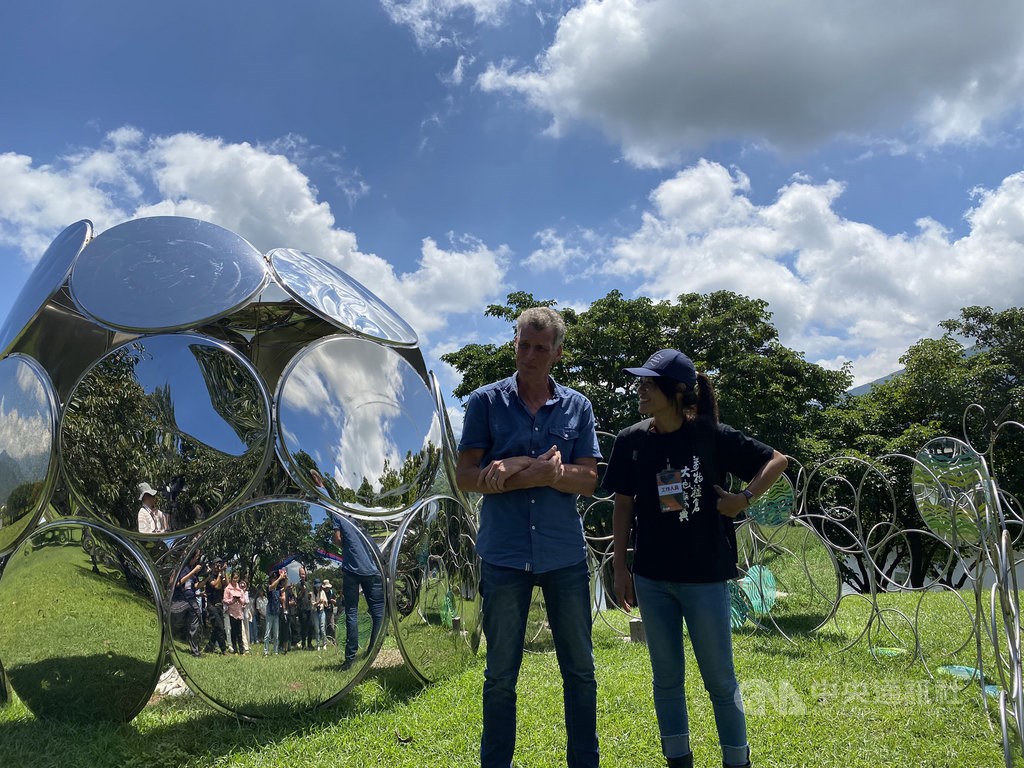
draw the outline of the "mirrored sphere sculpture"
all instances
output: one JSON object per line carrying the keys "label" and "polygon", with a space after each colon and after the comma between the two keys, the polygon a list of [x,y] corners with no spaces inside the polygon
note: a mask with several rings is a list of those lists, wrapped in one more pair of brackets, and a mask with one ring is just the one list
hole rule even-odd
{"label": "mirrored sphere sculpture", "polygon": [[0,556],[8,554],[36,523],[51,494],[57,470],[55,446],[58,405],[48,376],[35,360],[20,354],[13,354],[0,360]]}
{"label": "mirrored sphere sculpture", "polygon": [[85,722],[131,720],[148,701],[154,689],[165,651],[160,596],[155,578],[141,551],[117,532],[93,522],[70,520],[42,525],[17,547],[0,578],[0,654],[12,689],[36,716]]}
{"label": "mirrored sphere sculpture", "polygon": [[213,321],[250,302],[263,287],[267,279],[266,265],[260,252],[237,234],[208,222],[181,217],[153,217],[132,220],[109,229],[92,240],[79,256],[72,270],[69,283],[71,296],[84,313],[109,328],[139,333],[181,330]]}
{"label": "mirrored sphere sculpture", "polygon": [[363,285],[330,263],[304,252],[287,248],[277,248],[268,253],[269,263],[278,282],[294,299],[320,317],[344,330],[369,339],[400,346],[415,346],[418,340],[415,331],[398,315]]}
{"label": "mirrored sphere sculpture", "polygon": [[[270,398],[251,364],[227,344],[192,333],[140,337],[117,348],[96,362],[73,390],[62,416],[60,427],[60,452],[70,491],[87,513],[136,534],[159,535],[190,529],[230,506],[257,483],[271,454]],[[141,489],[143,483],[166,497],[153,509],[146,509]]]}
{"label": "mirrored sphere sculpture", "polygon": [[432,681],[461,670],[477,651],[481,636],[479,581],[480,571],[475,552],[476,528],[471,515],[461,501],[451,497],[440,496],[429,498],[417,506],[403,521],[391,550],[389,563],[391,606],[398,644],[409,666],[425,681]]}
{"label": "mirrored sphere sculpture", "polygon": [[[43,256],[0,330],[0,637],[0,661],[13,690],[37,715],[130,720],[149,699],[166,650],[187,684],[219,710],[252,719],[299,713],[331,704],[365,677],[391,667],[408,668],[421,682],[460,664],[477,649],[475,528],[454,485],[454,444],[438,385],[427,368],[414,330],[379,297],[335,265],[290,247],[263,254],[239,235],[207,222],[177,216],[131,220],[93,236],[92,223],[82,220],[62,231]],[[389,629],[398,619],[388,606],[386,542],[405,553],[396,532],[409,517],[407,542],[425,540],[432,553],[413,616],[441,617],[443,633],[418,632],[416,641],[400,643]],[[64,597],[39,611],[25,611],[56,576],[64,593],[78,598],[71,639],[47,629],[67,607]],[[231,571],[246,582],[247,611],[261,618],[236,626],[237,601],[224,602]],[[316,580],[327,598],[322,625],[310,602]],[[285,596],[277,622],[268,621],[269,591]],[[420,507],[429,494],[453,495]],[[83,664],[84,674],[68,675],[74,664]],[[410,635],[410,614],[400,624]],[[102,632],[87,622],[102,618]]]}
{"label": "mirrored sphere sculpture", "polygon": [[86,219],[69,226],[58,235],[46,250],[24,286],[0,328],[0,354],[9,352],[18,338],[28,331],[33,321],[45,308],[48,302],[63,286],[78,255],[92,237],[92,224]]}
{"label": "mirrored sphere sculpture", "polygon": [[441,423],[430,387],[398,351],[354,336],[332,336],[314,343],[297,354],[281,377],[276,397],[279,451],[296,484],[352,513],[369,517],[392,517],[402,513],[430,486],[439,460]]}
{"label": "mirrored sphere sculpture", "polygon": [[[358,682],[370,670],[384,637],[386,612],[383,563],[377,545],[361,527],[335,509],[311,502],[286,497],[258,500],[207,526],[193,543],[171,580],[167,622],[172,629],[172,648],[175,662],[190,686],[216,708],[251,719],[288,716],[329,704]],[[263,621],[250,622],[244,605],[266,599]]]}

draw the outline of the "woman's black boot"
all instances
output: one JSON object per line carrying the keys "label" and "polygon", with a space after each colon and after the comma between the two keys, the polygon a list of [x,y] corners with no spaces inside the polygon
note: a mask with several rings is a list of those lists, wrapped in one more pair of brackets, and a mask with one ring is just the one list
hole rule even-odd
{"label": "woman's black boot", "polygon": [[668,768],[693,768],[693,755],[692,752],[683,756],[666,758]]}

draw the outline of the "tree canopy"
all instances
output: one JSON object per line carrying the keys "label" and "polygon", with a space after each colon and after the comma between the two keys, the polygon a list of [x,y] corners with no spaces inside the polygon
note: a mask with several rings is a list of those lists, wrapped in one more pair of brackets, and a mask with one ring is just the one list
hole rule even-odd
{"label": "tree canopy", "polygon": [[[565,309],[562,313],[567,327],[564,354],[552,373],[559,382],[579,390],[592,401],[599,430],[614,433],[638,419],[635,398],[628,392],[636,378],[623,372],[624,367],[641,365],[655,350],[672,347],[686,352],[716,385],[722,420],[788,453],[816,451],[812,437],[826,408],[842,403],[852,378],[847,368],[832,372],[805,360],[800,352],[786,348],[779,341],[766,302],[726,291],[683,294],[675,301],[655,302],[645,297],[628,299],[614,290],[584,311]],[[480,385],[511,375],[516,365],[511,335],[503,345],[470,345],[441,357],[463,375],[455,394],[462,399]],[[490,305],[485,314],[513,321],[523,310],[535,306],[555,306],[554,300],[538,301],[530,293],[509,293],[505,305]]]}

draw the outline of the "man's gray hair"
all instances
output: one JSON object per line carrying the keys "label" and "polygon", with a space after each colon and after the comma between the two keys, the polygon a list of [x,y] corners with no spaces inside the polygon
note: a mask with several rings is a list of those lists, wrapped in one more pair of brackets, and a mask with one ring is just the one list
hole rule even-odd
{"label": "man's gray hair", "polygon": [[522,312],[516,320],[516,336],[521,330],[528,325],[537,330],[544,331],[550,328],[554,330],[554,347],[558,349],[563,343],[566,331],[566,326],[560,314],[548,307],[533,307]]}

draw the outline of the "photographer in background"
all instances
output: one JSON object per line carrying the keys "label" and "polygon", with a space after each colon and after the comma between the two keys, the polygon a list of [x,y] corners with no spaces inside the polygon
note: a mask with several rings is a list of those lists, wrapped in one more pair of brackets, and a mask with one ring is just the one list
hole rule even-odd
{"label": "photographer in background", "polygon": [[226,584],[225,573],[225,565],[222,558],[217,557],[212,561],[208,578],[205,587],[207,603],[207,614],[210,626],[210,636],[205,649],[206,653],[217,652],[223,655],[227,653],[227,640],[224,628],[225,618],[223,603],[223,595]]}
{"label": "photographer in background", "polygon": [[198,578],[203,569],[200,552],[196,552],[182,568],[174,584],[171,609],[172,623],[172,632],[179,637],[186,635],[191,655],[198,658],[202,655],[199,648],[202,623],[202,616],[197,591]]}

